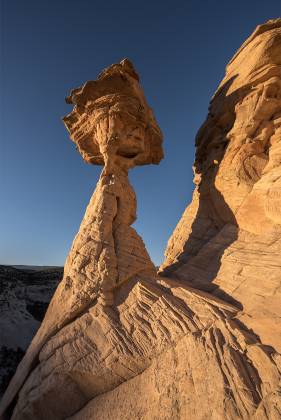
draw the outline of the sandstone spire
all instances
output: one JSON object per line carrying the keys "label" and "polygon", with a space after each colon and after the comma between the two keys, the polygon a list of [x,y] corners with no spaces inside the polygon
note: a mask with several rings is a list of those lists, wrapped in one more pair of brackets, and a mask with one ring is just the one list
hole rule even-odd
{"label": "sandstone spire", "polygon": [[[74,105],[73,111],[63,119],[72,139],[86,162],[104,166],[99,182],[87,210],[79,232],[74,242],[65,267],[65,280],[68,286],[67,290],[72,289],[65,300],[76,299],[74,305],[81,307],[80,293],[84,293],[83,302],[92,302],[98,294],[104,304],[113,304],[113,289],[140,272],[156,274],[156,270],[147,253],[141,239],[130,226],[136,219],[136,198],[128,179],[128,170],[134,166],[160,162],[163,156],[162,144],[162,135],[151,110],[148,106],[139,83],[138,76],[129,60],[125,59],[118,64],[113,65],[103,71],[96,81],[87,82],[80,88],[73,90],[66,101]],[[69,317],[69,308],[66,309]]]}
{"label": "sandstone spire", "polygon": [[137,164],[158,163],[162,156],[160,131],[142,93],[135,70],[128,60],[114,65],[104,71],[97,80],[73,91],[67,101],[74,104],[74,110],[64,120],[72,138],[86,162],[105,166],[67,260],[64,278],[57,290],[43,322],[4,397],[1,409],[14,420],[54,419],[90,420],[143,419],[259,419],[277,420],[281,417],[280,294],[281,263],[280,182],[281,178],[280,141],[280,71],[281,19],[262,24],[243,45],[228,65],[225,78],[212,99],[207,120],[199,131],[196,142],[195,179],[196,186],[192,203],[187,209],[169,242],[161,275],[157,274],[141,240],[131,226],[135,216],[135,197],[127,177],[127,170]]}

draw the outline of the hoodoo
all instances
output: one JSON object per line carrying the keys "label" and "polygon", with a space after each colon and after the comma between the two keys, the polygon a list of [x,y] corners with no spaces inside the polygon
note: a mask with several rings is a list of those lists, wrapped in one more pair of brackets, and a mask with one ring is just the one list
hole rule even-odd
{"label": "hoodoo", "polygon": [[281,327],[281,88],[281,18],[260,25],[238,51],[227,66],[226,75],[212,99],[206,121],[199,131],[196,141],[196,155],[194,167],[196,185],[192,202],[185,211],[168,244],[165,261],[158,274],[142,240],[131,226],[136,217],[136,198],[128,179],[128,170],[137,165],[158,164],[163,157],[161,132],[143,94],[136,71],[127,59],[105,69],[98,78],[71,92],[66,102],[74,105],[73,110],[63,121],[84,160],[90,163],[104,165],[100,178],[66,262],[63,279],[59,285],[41,325],[7,390],[1,404],[3,416],[14,420],[57,419],[87,420],[124,419],[280,419],[281,413]]}

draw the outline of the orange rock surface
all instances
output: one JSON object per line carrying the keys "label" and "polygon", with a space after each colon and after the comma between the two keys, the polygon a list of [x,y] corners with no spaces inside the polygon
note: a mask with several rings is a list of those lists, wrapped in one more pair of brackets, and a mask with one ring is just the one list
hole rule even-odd
{"label": "orange rock surface", "polygon": [[185,211],[168,243],[165,262],[161,270],[187,282],[188,284],[240,305],[239,319],[259,336],[263,343],[281,352],[281,156],[281,20],[277,19],[260,26],[256,30],[237,52],[226,68],[226,74],[211,102],[207,119],[199,131],[196,141],[196,156],[194,168],[196,186],[192,202]]}

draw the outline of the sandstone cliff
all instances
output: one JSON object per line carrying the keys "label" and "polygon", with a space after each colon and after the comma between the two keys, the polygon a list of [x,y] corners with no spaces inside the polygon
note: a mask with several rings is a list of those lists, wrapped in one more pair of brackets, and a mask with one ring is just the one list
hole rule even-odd
{"label": "sandstone cliff", "polygon": [[187,207],[170,240],[166,252],[166,260],[161,269],[166,275],[172,275],[183,280],[194,287],[210,292],[214,295],[222,297],[229,302],[236,302],[240,307],[238,318],[249,328],[254,330],[263,342],[281,352],[281,279],[281,113],[281,19],[259,26],[249,39],[241,47],[227,66],[225,76],[211,102],[208,115],[196,138],[196,156],[194,166],[194,179],[196,186],[191,204]]}
{"label": "sandstone cliff", "polygon": [[281,289],[281,223],[280,200],[281,172],[281,19],[259,26],[228,64],[225,77],[211,101],[208,117],[197,135],[194,170],[196,186],[192,203],[185,212],[168,244],[165,261],[158,275],[141,239],[130,225],[135,221],[136,205],[135,196],[126,173],[136,165],[158,163],[163,156],[161,132],[141,90],[138,75],[129,61],[125,60],[104,70],[98,79],[72,91],[67,101],[75,107],[64,121],[84,160],[105,166],[67,260],[64,277],[58,288],[39,331],[32,342],[3,399],[1,407],[3,413],[14,420],[49,419],[226,419],[279,419],[281,415],[280,297]]}

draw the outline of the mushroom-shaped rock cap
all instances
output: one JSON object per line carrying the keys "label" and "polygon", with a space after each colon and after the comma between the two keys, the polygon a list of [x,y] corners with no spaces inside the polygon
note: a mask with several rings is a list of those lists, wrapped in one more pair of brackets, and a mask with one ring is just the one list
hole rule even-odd
{"label": "mushroom-shaped rock cap", "polygon": [[146,102],[137,74],[132,63],[126,59],[117,64],[113,64],[101,72],[96,81],[87,81],[82,87],[72,90],[70,95],[66,98],[66,102],[74,105],[73,111],[62,119],[72,139],[76,144],[84,160],[89,163],[101,165],[105,163],[105,155],[109,149],[113,145],[111,154],[117,154],[123,160],[130,160],[129,167],[147,164],[158,164],[163,157],[162,140],[162,134],[151,109]]}

